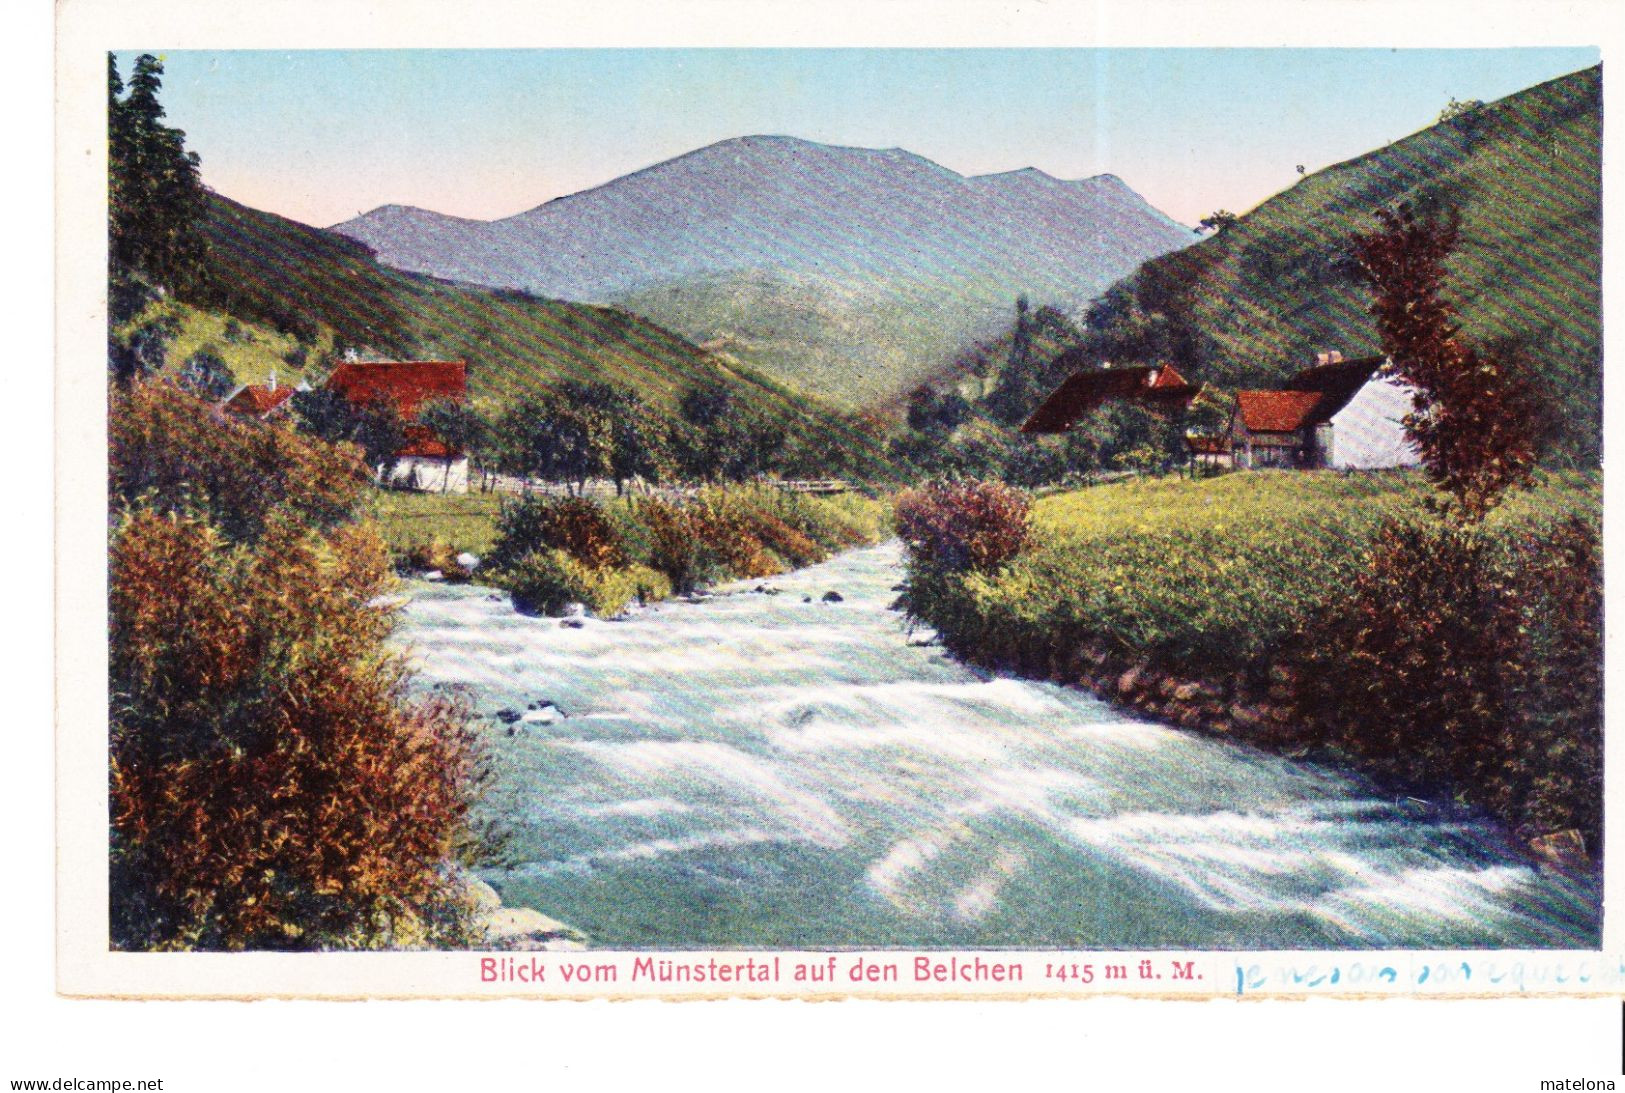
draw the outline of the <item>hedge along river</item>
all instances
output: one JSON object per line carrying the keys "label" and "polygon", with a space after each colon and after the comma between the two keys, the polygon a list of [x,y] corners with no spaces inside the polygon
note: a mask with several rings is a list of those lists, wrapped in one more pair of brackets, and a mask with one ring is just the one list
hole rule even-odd
{"label": "hedge along river", "polygon": [[[1493,823],[1447,808],[1400,807],[1354,775],[1134,718],[1079,690],[985,673],[953,661],[889,608],[903,572],[896,543],[859,550],[770,582],[744,582],[703,603],[669,603],[625,621],[582,620],[579,628],[514,613],[505,597],[475,586],[415,585],[399,633],[420,673],[416,686],[466,686],[497,763],[484,806],[512,829],[511,867],[484,872],[509,905],[532,906],[582,929],[604,948],[809,947],[1209,948],[1592,947],[1600,943],[1600,893],[1594,880],[1533,865]],[[501,721],[547,701],[563,713],[550,723]]]}

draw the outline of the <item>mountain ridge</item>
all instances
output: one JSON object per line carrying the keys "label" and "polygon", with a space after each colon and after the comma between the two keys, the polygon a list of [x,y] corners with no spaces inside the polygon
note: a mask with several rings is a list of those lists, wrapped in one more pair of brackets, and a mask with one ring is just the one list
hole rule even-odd
{"label": "mountain ridge", "polygon": [[[921,162],[968,183],[983,183],[1021,176],[1035,176],[1060,185],[1081,186],[1090,184],[1113,185],[1139,196],[1120,176],[1108,171],[1077,178],[1063,178],[1031,165],[999,171],[965,174],[898,146],[875,148],[858,145],[830,144],[782,134],[754,134],[724,139],[625,173],[613,179],[554,197],[516,213],[494,217],[473,217],[443,212],[423,206],[397,202],[388,202],[327,226],[324,230],[346,234],[344,227],[381,214],[415,213],[461,224],[495,224],[518,219],[552,205],[592,194],[605,188],[665,166],[733,145],[757,143],[780,143],[791,146],[813,146],[846,152],[882,154]],[[1188,231],[1194,230],[1168,216],[1169,222]]]}
{"label": "mountain ridge", "polygon": [[[1152,206],[1115,174],[1063,181],[1034,168],[967,176],[903,148],[866,149],[782,136],[752,135],[720,141],[505,218],[478,222],[390,205],[334,226],[334,231],[369,246],[385,264],[404,270],[559,298],[624,306],[697,342],[730,329],[776,347],[749,360],[750,365],[808,392],[855,409],[887,402],[936,365],[948,346],[986,332],[1021,294],[1076,308],[1146,259],[1191,244],[1198,235]],[[935,292],[944,305],[927,307],[930,322],[894,336],[889,319]],[[808,329],[803,312],[839,300],[827,323]],[[787,287],[802,275],[828,280],[800,300]],[[773,334],[789,325],[811,330],[812,337],[790,342]],[[765,277],[779,279],[773,293],[738,290]]]}

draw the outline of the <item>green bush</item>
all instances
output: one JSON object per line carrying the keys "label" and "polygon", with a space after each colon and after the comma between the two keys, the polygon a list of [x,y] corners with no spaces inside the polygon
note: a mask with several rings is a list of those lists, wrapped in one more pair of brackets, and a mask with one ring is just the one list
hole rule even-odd
{"label": "green bush", "polygon": [[[885,506],[866,498],[812,498],[763,487],[718,487],[679,502],[661,497],[629,497],[603,505],[577,498],[530,498],[504,503],[497,544],[484,563],[504,587],[519,588],[515,603],[523,600],[527,609],[550,613],[559,609],[537,605],[590,602],[593,594],[601,596],[607,608],[592,607],[595,614],[614,614],[633,596],[650,603],[719,579],[764,577],[825,560],[835,549],[879,540]],[[531,557],[561,550],[578,564],[567,569]],[[600,593],[588,592],[593,580],[604,588]]]}
{"label": "green bush", "polygon": [[588,567],[565,551],[555,549],[530,553],[501,571],[500,579],[511,595],[515,608],[523,613],[555,616],[563,614],[571,604],[581,604],[595,617],[606,618],[619,614],[640,592],[634,571]]}
{"label": "green bush", "polygon": [[663,573],[646,565],[634,564],[625,571],[625,575],[631,582],[638,600],[645,604],[658,602],[669,598],[673,593],[672,581]]}
{"label": "green bush", "polygon": [[615,525],[596,501],[586,498],[531,495],[510,499],[503,504],[499,518],[496,540],[486,561],[493,569],[509,568],[522,558],[536,552],[556,549],[566,552],[589,568],[597,569],[624,565],[627,560]]}
{"label": "green bush", "polygon": [[457,560],[458,551],[449,543],[437,536],[427,541],[412,544],[396,556],[398,567],[408,572],[439,571],[448,582],[467,582],[471,576],[471,571],[460,564]]}

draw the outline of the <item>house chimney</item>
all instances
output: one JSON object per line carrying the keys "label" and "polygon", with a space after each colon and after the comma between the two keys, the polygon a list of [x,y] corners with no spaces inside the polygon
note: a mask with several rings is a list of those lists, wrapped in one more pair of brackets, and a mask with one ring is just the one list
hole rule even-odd
{"label": "house chimney", "polygon": [[277,376],[274,364],[270,372],[268,387],[270,392],[274,393],[277,389]]}

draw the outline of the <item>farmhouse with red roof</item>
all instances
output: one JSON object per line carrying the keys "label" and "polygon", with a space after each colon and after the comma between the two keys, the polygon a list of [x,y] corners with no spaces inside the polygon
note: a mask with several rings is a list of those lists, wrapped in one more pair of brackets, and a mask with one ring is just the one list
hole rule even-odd
{"label": "farmhouse with red roof", "polygon": [[400,449],[389,481],[412,488],[434,489],[446,492],[468,492],[468,454],[448,445],[415,420],[425,406],[436,401],[464,402],[468,394],[465,361],[345,361],[339,364],[327,380],[327,387],[339,393],[355,409],[382,404],[392,407],[405,423],[406,444]]}
{"label": "farmhouse with red roof", "polygon": [[1345,361],[1338,352],[1318,354],[1316,365],[1295,374],[1280,391],[1239,391],[1227,436],[1234,466],[1245,468],[1281,467],[1304,468],[1371,469],[1416,465],[1420,458],[1405,433],[1403,418],[1412,410],[1412,389],[1388,375],[1386,359],[1378,356]]}
{"label": "farmhouse with red roof", "polygon": [[287,411],[287,401],[300,389],[309,389],[304,383],[297,387],[278,384],[274,369],[266,384],[241,385],[220,403],[219,409],[230,413],[262,420]]}
{"label": "farmhouse with red roof", "polygon": [[[1086,415],[1113,401],[1134,402],[1156,412],[1173,412],[1185,409],[1200,389],[1187,381],[1171,364],[1113,368],[1109,363],[1101,368],[1074,371],[1031,415],[1021,427],[1022,433],[1043,435],[1068,432]],[[1055,363],[1067,363],[1066,354]]]}
{"label": "farmhouse with red roof", "polygon": [[240,387],[221,404],[221,408],[230,413],[262,419],[270,417],[273,413],[282,408],[295,392],[294,388],[286,386],[278,387],[273,384],[245,385]]}

